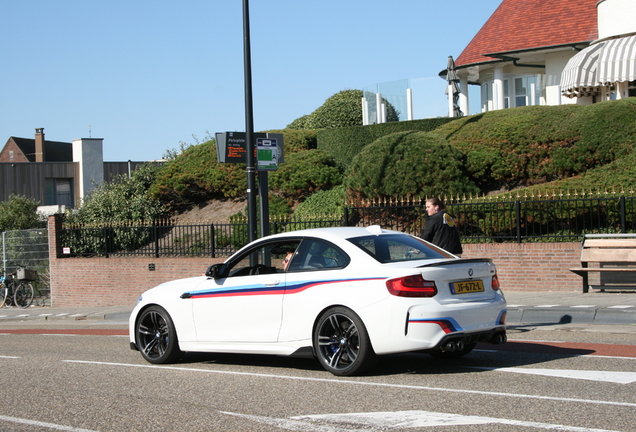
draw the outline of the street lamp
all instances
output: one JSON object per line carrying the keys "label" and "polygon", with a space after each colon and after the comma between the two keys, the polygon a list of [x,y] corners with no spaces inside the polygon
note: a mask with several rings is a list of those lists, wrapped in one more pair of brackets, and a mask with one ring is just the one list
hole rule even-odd
{"label": "street lamp", "polygon": [[243,18],[244,40],[244,69],[245,91],[245,108],[246,130],[246,164],[247,186],[248,214],[248,241],[251,242],[257,239],[256,206],[256,185],[255,181],[256,173],[254,149],[253,128],[252,84],[251,68],[249,9],[248,0],[243,0]]}

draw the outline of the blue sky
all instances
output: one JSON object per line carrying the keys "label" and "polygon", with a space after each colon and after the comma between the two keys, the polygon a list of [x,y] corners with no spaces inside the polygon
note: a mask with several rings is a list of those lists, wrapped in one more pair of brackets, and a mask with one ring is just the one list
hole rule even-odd
{"label": "blue sky", "polygon": [[[89,136],[104,139],[104,159],[110,161],[158,159],[181,142],[193,143],[219,131],[245,131],[245,114],[242,0],[107,0],[0,0],[3,29],[0,39],[0,146],[11,136],[33,138],[35,128],[45,127],[46,140],[69,142]],[[371,85],[395,80],[424,78],[431,83],[429,110],[446,116],[444,81],[438,77],[450,54],[456,58],[499,5],[502,0],[399,0],[392,2],[369,0],[324,0],[316,3],[303,0],[250,0],[252,81],[255,131],[283,128],[301,115],[310,114],[332,95],[344,89],[362,89]],[[471,89],[471,107],[479,96]]]}

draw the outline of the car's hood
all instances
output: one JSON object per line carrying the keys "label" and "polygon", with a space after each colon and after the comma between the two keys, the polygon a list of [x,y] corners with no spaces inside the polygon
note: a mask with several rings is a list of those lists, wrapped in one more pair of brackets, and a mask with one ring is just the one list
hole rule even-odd
{"label": "car's hood", "polygon": [[143,296],[166,294],[173,291],[179,295],[183,292],[189,290],[198,285],[205,280],[206,280],[206,276],[198,276],[194,277],[186,278],[175,280],[169,281],[161,284],[144,292]]}

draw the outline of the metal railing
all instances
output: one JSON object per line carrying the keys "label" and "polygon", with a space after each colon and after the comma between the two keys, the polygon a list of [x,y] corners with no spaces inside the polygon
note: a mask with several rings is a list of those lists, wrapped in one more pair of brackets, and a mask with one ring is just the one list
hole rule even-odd
{"label": "metal railing", "polygon": [[[95,227],[87,226],[63,227],[60,242],[63,251],[69,256],[99,256],[103,257],[116,256],[191,257],[211,257],[228,256],[248,243],[248,228],[246,218],[232,222],[224,223],[211,223],[191,225],[174,225],[162,220],[146,224],[116,225]],[[343,219],[321,218],[313,218],[308,220],[279,220],[270,222],[270,233],[274,234],[287,231],[328,226],[343,226]]]}
{"label": "metal railing", "polygon": [[[585,233],[625,233],[636,232],[636,197],[613,197],[527,200],[456,200],[447,204],[447,211],[454,217],[463,243],[516,242],[546,242],[579,241]],[[60,238],[61,246],[72,256],[152,256],[156,257],[189,256],[221,257],[230,255],[248,243],[247,220],[234,220],[228,223],[212,223],[192,225],[176,225],[165,222],[124,226],[110,226],[92,227],[86,226],[64,227]],[[360,226],[379,225],[386,228],[418,235],[426,223],[425,202],[409,203],[387,202],[373,205],[346,206],[343,217],[317,217],[302,220],[284,219],[270,222],[270,234],[309,228],[336,226]]]}
{"label": "metal railing", "polygon": [[[474,200],[458,201],[447,204],[447,212],[454,217],[463,243],[557,241],[579,241],[586,233],[627,233],[636,231],[636,197],[610,197],[528,200]],[[418,235],[425,225],[426,217],[424,203],[383,203],[379,205],[369,205],[346,208],[345,217],[348,225],[364,225],[377,224],[383,227]]]}

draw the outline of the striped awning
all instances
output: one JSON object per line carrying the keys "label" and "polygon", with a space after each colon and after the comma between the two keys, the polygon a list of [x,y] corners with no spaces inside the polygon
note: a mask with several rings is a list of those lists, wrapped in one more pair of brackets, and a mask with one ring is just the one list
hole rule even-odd
{"label": "striped awning", "polygon": [[561,86],[562,94],[568,98],[595,95],[600,93],[600,89],[597,77],[597,71],[599,59],[604,42],[600,42],[587,47],[572,57],[566,65],[561,75]]}
{"label": "striped awning", "polygon": [[618,82],[632,81],[636,80],[636,35],[629,36],[605,41],[599,59],[597,80],[600,85],[608,85]]}

